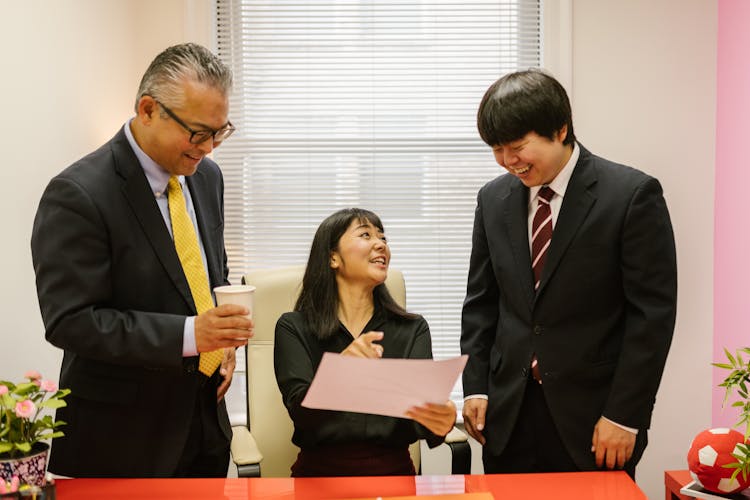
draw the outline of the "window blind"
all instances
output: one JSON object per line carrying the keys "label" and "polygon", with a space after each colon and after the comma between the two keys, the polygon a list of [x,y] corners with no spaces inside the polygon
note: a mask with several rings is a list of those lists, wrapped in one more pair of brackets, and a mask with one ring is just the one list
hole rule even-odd
{"label": "window blind", "polygon": [[[431,328],[436,359],[459,355],[460,318],[466,283],[477,189],[500,173],[488,147],[477,136],[475,115],[481,97],[488,86],[507,71],[541,66],[540,0],[411,1],[343,0],[217,0],[217,54],[234,69],[235,87],[230,103],[230,116],[238,131],[213,154],[225,176],[225,234],[231,281],[236,284],[247,270],[305,263],[315,229],[322,220],[337,209],[355,206],[369,209],[381,216],[392,251],[391,267],[403,271],[406,280],[408,309],[425,316]],[[451,395],[461,407],[460,380]]]}

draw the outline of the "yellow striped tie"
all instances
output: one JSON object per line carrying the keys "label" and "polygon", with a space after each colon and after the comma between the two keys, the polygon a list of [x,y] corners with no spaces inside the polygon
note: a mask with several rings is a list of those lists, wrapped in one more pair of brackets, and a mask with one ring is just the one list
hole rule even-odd
{"label": "yellow striped tie", "polygon": [[[203,263],[194,226],[187,212],[185,200],[181,186],[177,177],[173,176],[169,178],[168,189],[168,202],[175,246],[192,294],[197,309],[197,313],[200,314],[214,307],[211,295],[206,272]],[[223,357],[223,349],[200,353],[199,371],[210,377],[220,365]]]}

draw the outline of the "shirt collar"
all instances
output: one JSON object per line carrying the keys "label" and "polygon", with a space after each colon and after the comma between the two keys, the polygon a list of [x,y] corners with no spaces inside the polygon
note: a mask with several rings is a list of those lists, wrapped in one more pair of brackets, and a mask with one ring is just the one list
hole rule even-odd
{"label": "shirt collar", "polygon": [[[171,175],[143,151],[137,143],[132,133],[130,125],[133,119],[129,119],[124,126],[124,131],[127,139],[137,158],[143,169],[152,191],[156,197],[166,194],[168,182]],[[178,179],[183,189],[185,183],[184,176],[180,175]]]}
{"label": "shirt collar", "polygon": [[[574,169],[578,161],[580,154],[580,148],[577,142],[575,141],[573,151],[568,161],[557,175],[548,185],[556,194],[562,198],[565,194],[568,185]],[[542,186],[535,186],[530,188],[529,195],[529,200],[530,204],[534,202]]]}

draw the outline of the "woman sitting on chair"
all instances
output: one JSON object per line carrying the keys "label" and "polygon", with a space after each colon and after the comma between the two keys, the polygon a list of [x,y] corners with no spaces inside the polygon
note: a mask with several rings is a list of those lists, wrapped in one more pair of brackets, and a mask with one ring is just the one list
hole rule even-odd
{"label": "woman sitting on chair", "polygon": [[415,470],[408,451],[409,444],[425,438],[431,447],[439,445],[455,423],[457,407],[451,402],[414,407],[403,418],[348,412],[310,409],[301,406],[325,351],[370,358],[432,358],[431,339],[428,324],[421,316],[407,312],[394,301],[385,286],[390,257],[390,252],[379,217],[370,211],[359,209],[345,209],[332,214],[321,223],[314,237],[299,297],[294,310],[281,316],[276,326],[274,360],[277,381],[286,407],[294,424],[293,443],[302,449],[291,471],[293,476],[414,475]]}

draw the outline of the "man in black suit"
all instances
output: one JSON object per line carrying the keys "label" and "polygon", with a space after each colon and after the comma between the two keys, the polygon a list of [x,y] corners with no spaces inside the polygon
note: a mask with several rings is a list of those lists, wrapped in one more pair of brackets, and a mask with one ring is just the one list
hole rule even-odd
{"label": "man in black suit", "polygon": [[[483,445],[484,472],[548,472],[624,468],[632,476],[647,443],[646,435],[673,332],[676,306],[676,259],[672,227],[659,181],[639,171],[598,157],[576,142],[567,94],[558,81],[541,71],[531,70],[505,75],[488,89],[478,110],[478,129],[483,140],[491,146],[497,163],[508,171],[482,187],[478,195],[466,297],[462,317],[461,350],[470,356],[463,375],[465,402],[463,413],[467,431]],[[532,228],[544,186],[549,186],[552,232],[547,249]],[[532,269],[532,252],[541,259],[537,280]]]}
{"label": "man in black suit", "polygon": [[[199,243],[201,258],[210,288],[227,283],[226,255],[223,242],[223,180],[219,167],[206,156],[235,130],[228,119],[228,96],[233,78],[229,69],[208,50],[192,43],[170,47],[156,57],[144,75],[136,98],[135,115],[109,142],[64,170],[48,183],[35,218],[31,243],[39,299],[47,340],[64,351],[59,385],[71,389],[67,407],[58,410],[56,417],[66,422],[64,437],[54,440],[48,470],[60,475],[82,477],[224,477],[227,471],[231,430],[223,397],[230,384],[235,364],[234,349],[247,343],[253,324],[242,316],[248,312],[240,306],[223,305],[199,314],[173,240],[167,190],[171,176],[179,181]],[[221,367],[208,376],[198,371],[198,354],[223,349]]]}

